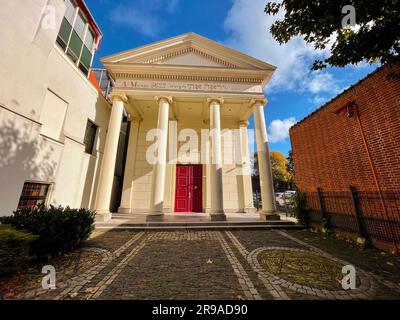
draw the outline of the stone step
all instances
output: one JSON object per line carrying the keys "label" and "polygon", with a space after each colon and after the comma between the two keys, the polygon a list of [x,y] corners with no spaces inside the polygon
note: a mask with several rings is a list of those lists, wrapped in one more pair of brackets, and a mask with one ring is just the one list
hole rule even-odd
{"label": "stone step", "polygon": [[266,224],[262,222],[257,224],[245,224],[235,223],[223,224],[219,223],[207,224],[174,224],[176,225],[159,223],[157,224],[153,223],[149,224],[122,224],[118,225],[104,224],[97,224],[95,229],[121,229],[139,231],[165,231],[188,230],[204,231],[209,230],[260,230],[283,229],[304,229],[305,226],[298,224],[291,223],[287,224]]}

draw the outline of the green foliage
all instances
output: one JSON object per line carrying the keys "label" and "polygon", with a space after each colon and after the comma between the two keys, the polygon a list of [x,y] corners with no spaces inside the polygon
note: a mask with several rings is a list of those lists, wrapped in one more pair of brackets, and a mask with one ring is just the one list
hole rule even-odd
{"label": "green foliage", "polygon": [[[270,151],[270,159],[274,188],[275,192],[283,192],[289,190],[293,190],[294,186],[295,187],[293,174],[288,171],[288,160],[281,152],[277,151]],[[252,176],[253,192],[257,192],[260,191],[259,178],[258,158],[256,152],[254,155],[254,159]]]}
{"label": "green foliage", "polygon": [[27,266],[28,263],[34,258],[31,254],[31,246],[33,242],[37,240],[38,237],[22,230],[16,230],[13,226],[9,225],[0,225],[0,278],[21,269]]}
{"label": "green foliage", "polygon": [[25,230],[39,236],[32,244],[32,252],[40,258],[46,258],[68,252],[82,245],[88,239],[94,228],[95,216],[95,212],[85,209],[75,209],[51,206],[47,208],[43,205],[32,209],[26,208],[17,210],[13,216],[5,217],[0,218],[0,222],[4,224],[9,224],[19,230]]}
{"label": "green foliage", "polygon": [[301,224],[307,225],[308,221],[308,217],[309,209],[306,203],[306,201],[304,193],[298,192],[292,197],[293,203],[293,205],[292,210],[295,216]]}
{"label": "green foliage", "polygon": [[296,190],[295,175],[294,161],[293,159],[292,150],[290,150],[288,154],[286,167],[288,174],[288,179],[287,184],[288,182],[288,190]]}
{"label": "green foliage", "polygon": [[[289,0],[283,0],[282,3],[274,2],[268,2],[264,12],[269,15],[277,15],[281,10],[285,12],[283,20],[278,20],[272,25],[270,30],[275,39],[280,43],[286,43],[292,38],[298,36],[304,37],[306,42],[312,44],[318,49],[325,49],[330,45],[330,55],[322,61],[316,60],[312,68],[316,70],[330,66],[343,67],[349,64],[356,64],[363,61],[374,63],[379,61],[383,64],[391,64],[400,66],[400,0],[383,0],[379,1],[363,0],[337,1],[325,1],[311,0],[307,1]],[[347,15],[342,12],[342,8],[347,5],[352,5],[355,9],[357,27],[342,26],[342,19]],[[391,77],[400,75],[398,71],[390,73]]]}

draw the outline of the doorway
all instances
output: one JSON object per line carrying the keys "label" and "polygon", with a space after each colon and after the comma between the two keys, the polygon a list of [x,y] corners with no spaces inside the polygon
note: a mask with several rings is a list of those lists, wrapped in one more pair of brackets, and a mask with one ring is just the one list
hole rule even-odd
{"label": "doorway", "polygon": [[198,165],[176,165],[176,179],[175,202],[175,212],[203,212],[202,201],[202,164]]}

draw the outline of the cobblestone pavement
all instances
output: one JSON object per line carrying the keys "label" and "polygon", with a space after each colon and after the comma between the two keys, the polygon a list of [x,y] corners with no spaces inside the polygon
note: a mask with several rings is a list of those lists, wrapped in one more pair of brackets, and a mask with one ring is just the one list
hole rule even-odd
{"label": "cobblestone pavement", "polygon": [[[99,261],[85,270],[57,283],[57,289],[46,291],[38,287],[22,292],[16,299],[77,299],[81,300],[96,299],[231,299],[239,300],[260,299],[400,299],[400,285],[374,275],[355,266],[357,277],[357,288],[353,290],[343,290],[337,278],[337,270],[350,263],[333,256],[294,237],[292,233],[278,230],[262,231],[166,231],[140,232],[124,230],[97,231],[83,250],[94,252]],[[297,256],[309,262],[296,261]],[[320,273],[322,277],[315,277],[316,272]]]}

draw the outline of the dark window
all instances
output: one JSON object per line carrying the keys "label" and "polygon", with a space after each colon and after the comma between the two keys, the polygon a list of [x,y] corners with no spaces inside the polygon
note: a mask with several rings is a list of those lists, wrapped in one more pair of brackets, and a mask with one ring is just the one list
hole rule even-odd
{"label": "dark window", "polygon": [[18,206],[18,208],[21,208],[34,207],[43,203],[45,203],[48,193],[50,185],[48,184],[25,182],[20,199]]}
{"label": "dark window", "polygon": [[97,131],[97,127],[95,124],[88,120],[84,139],[85,148],[85,152],[91,154],[93,154],[94,145]]}

